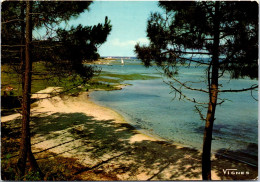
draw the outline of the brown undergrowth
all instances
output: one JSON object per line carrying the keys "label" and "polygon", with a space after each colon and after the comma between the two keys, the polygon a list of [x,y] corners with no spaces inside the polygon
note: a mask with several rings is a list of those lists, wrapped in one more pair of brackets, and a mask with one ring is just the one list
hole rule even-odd
{"label": "brown undergrowth", "polygon": [[[51,152],[47,152],[36,154],[37,161],[41,170],[45,176],[43,178],[38,175],[33,173],[29,171],[24,177],[20,178],[18,176],[16,165],[18,157],[19,146],[20,136],[20,126],[13,127],[6,123],[1,123],[2,134],[1,143],[1,176],[2,180],[15,180],[36,181],[40,180],[49,181],[75,181],[86,180],[90,181],[111,180],[117,180],[117,178],[111,174],[106,174],[97,170],[89,171],[86,173],[84,173],[84,179],[82,178],[82,174],[76,174],[77,172],[85,169],[87,167],[78,163],[76,158],[69,157],[57,156],[57,154]],[[29,169],[29,165],[27,162],[27,166]]]}

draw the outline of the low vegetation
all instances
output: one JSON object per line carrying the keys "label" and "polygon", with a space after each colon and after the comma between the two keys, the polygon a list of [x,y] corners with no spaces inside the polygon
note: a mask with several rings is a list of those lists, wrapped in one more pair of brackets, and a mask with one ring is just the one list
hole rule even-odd
{"label": "low vegetation", "polygon": [[[68,157],[58,156],[55,154],[50,152],[46,152],[43,154],[38,154],[37,156],[38,160],[37,161],[44,175],[45,176],[40,176],[39,174],[30,172],[24,176],[20,178],[17,172],[16,164],[18,155],[20,139],[21,132],[20,132],[22,126],[16,123],[15,127],[13,122],[11,123],[1,123],[2,132],[1,151],[2,152],[1,159],[1,174],[2,180],[9,180],[40,181],[44,180],[47,181],[75,181],[73,180],[79,181],[84,179],[79,175],[75,175],[75,173],[85,168],[85,167],[78,163],[76,159]],[[103,176],[106,174],[96,174],[88,172],[89,180],[94,180],[109,179],[109,177]]]}
{"label": "low vegetation", "polygon": [[[60,181],[65,180],[82,180],[80,175],[72,175],[77,171],[84,167],[77,163],[76,160],[77,159],[59,156],[51,157],[54,154],[50,153],[44,154],[46,156],[40,156],[41,160],[38,160],[39,166],[44,174],[44,177],[30,172],[21,178],[18,177],[16,165],[19,148],[21,131],[21,126],[9,126],[9,122],[7,123],[1,123],[2,133],[1,140],[2,138],[1,155],[1,164],[2,180],[28,180],[32,181],[39,180],[56,180]],[[34,72],[32,78],[32,93],[35,93],[48,87],[53,86],[61,87],[68,92],[61,93],[64,95],[77,95],[79,92],[89,90],[113,90],[118,89],[122,82],[130,80],[140,80],[155,79],[156,77],[140,74],[127,74],[129,75],[116,74],[108,72],[102,72],[94,77],[85,84],[80,85],[83,80],[79,77],[68,73],[65,77],[60,77],[48,74],[43,62],[37,62],[33,64]],[[22,92],[21,85],[21,80],[20,76],[11,65],[4,64],[1,68],[1,102],[2,106],[1,108],[2,116],[4,116],[19,112],[21,106],[20,101]],[[105,175],[103,174],[89,174],[91,180],[108,179],[106,176],[100,176],[100,179],[99,179],[98,175]],[[38,100],[36,99],[32,99],[32,103]],[[7,91],[8,87],[13,89]]]}
{"label": "low vegetation", "polygon": [[[72,75],[69,73],[63,77],[59,77],[55,75],[48,74],[46,68],[42,62],[37,62],[33,64],[33,68],[34,72],[32,76],[32,93],[35,93],[48,87],[53,86],[61,87],[65,90],[64,94],[74,94],[82,91],[94,89],[111,90],[117,89],[120,84],[125,81],[132,80],[142,80],[155,79],[159,77],[142,74],[117,74],[103,71],[95,76],[86,84],[80,84],[84,81],[78,76]],[[2,87],[1,92],[1,96],[4,96],[4,92],[7,87],[11,87],[14,89],[11,91],[6,91],[6,95],[17,96],[21,95],[22,90],[21,87],[21,80],[20,75],[16,73],[14,68],[9,65],[2,65],[1,70],[1,85]]]}
{"label": "low vegetation", "polygon": [[[107,81],[107,83],[102,82],[102,78],[99,78],[99,76],[96,76],[86,84],[82,84],[83,80],[80,76],[70,74],[70,72],[62,77],[55,75],[50,75],[47,71],[45,66],[43,62],[37,62],[33,64],[32,87],[32,94],[51,86],[54,87],[62,87],[64,92],[60,94],[67,95],[76,95],[82,91],[97,89],[107,90],[111,90],[118,89],[116,86],[120,84],[118,81],[117,84],[109,84],[114,81]],[[21,84],[22,86],[20,74],[15,71],[15,66],[4,64],[1,67],[1,102],[2,108],[1,106],[2,116],[3,116],[15,113],[21,106],[20,102],[21,100],[22,91]],[[32,102],[36,101],[35,98]]]}

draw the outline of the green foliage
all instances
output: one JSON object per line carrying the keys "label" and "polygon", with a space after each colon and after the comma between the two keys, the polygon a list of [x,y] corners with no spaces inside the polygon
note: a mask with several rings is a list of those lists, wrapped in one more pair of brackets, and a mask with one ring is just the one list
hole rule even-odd
{"label": "green foliage", "polygon": [[93,1],[35,1],[33,5],[33,10],[36,14],[33,15],[33,20],[34,26],[38,28],[42,26],[47,23],[50,24],[54,24],[52,23],[58,24],[64,21],[68,21],[72,18],[77,18],[79,14],[87,10],[89,10],[89,7],[92,2]]}
{"label": "green foliage", "polygon": [[[105,42],[110,32],[112,27],[107,17],[106,16],[104,24],[99,23],[98,25],[84,27],[81,25],[67,29],[58,28],[60,24],[78,16],[81,13],[88,9],[89,5],[93,2],[89,1],[70,1],[62,2],[54,1],[50,2],[44,1],[34,1],[32,7],[32,18],[33,30],[44,28],[46,31],[46,35],[41,35],[41,38],[34,37],[30,51],[31,51],[33,60],[35,62],[43,60],[49,63],[45,65],[49,67],[49,71],[57,76],[63,77],[68,72],[76,73],[87,79],[91,78],[94,72],[93,67],[83,66],[82,62],[86,60],[93,60],[98,59],[99,55],[97,52],[100,45]],[[13,66],[18,73],[22,73],[20,66],[16,63],[22,63],[21,53],[25,50],[21,50],[24,38],[25,10],[25,2],[19,2],[5,1],[2,5],[2,38],[3,36],[2,43],[2,63],[14,64]]]}
{"label": "green foliage", "polygon": [[[57,30],[57,36],[55,37],[55,41],[50,41],[49,44],[54,44],[58,43],[62,48],[55,46],[52,53],[56,55],[54,59],[50,58],[47,60],[52,60],[51,63],[57,62],[56,66],[61,67],[64,60],[68,60],[71,65],[68,70],[74,70],[82,76],[86,78],[91,78],[93,75],[93,67],[87,66],[82,64],[84,60],[98,60],[99,56],[97,48],[99,46],[106,41],[107,37],[110,32],[112,27],[107,17],[105,17],[105,24],[100,24],[93,26],[86,26],[78,25],[76,28],[72,26],[70,30],[60,29]],[[64,65],[68,65],[67,61]]]}
{"label": "green foliage", "polygon": [[[1,28],[2,45],[6,45],[2,49],[2,62],[6,62],[11,63],[20,61],[20,48],[21,42],[24,38],[23,31],[21,26],[25,24],[25,2],[13,1],[5,1],[1,3],[2,7],[1,15],[2,29]],[[53,2],[41,1],[34,1],[33,4],[33,12],[32,19],[33,29],[43,27],[49,27],[54,25],[54,24],[58,25],[62,22],[66,21],[73,17],[77,17],[78,15],[86,10],[92,2],[90,1],[85,1],[75,2],[71,1],[63,2],[51,1]]]}
{"label": "green foliage", "polygon": [[8,154],[3,158],[1,160],[1,176],[3,180],[14,180],[18,177],[15,176],[17,176],[14,168],[11,162],[10,163],[10,159],[11,155],[9,154]]}
{"label": "green foliage", "polygon": [[29,171],[22,179],[25,181],[38,181],[42,180],[41,176],[40,176],[39,172],[37,172]]}
{"label": "green foliage", "polygon": [[[32,78],[32,93],[35,93],[46,88],[51,86],[58,87],[63,87],[64,90],[69,90],[68,93],[72,93],[74,89],[70,90],[71,88],[75,87],[75,90],[77,87],[75,86],[79,85],[84,82],[83,78],[76,74],[68,73],[66,75],[64,74],[63,73],[64,77],[59,77],[61,76],[53,74],[55,75],[50,74],[49,69],[45,67],[45,62],[37,62],[33,64],[34,75],[33,73]],[[12,97],[13,96],[20,96],[22,93],[21,85],[21,81],[18,73],[13,70],[9,65],[6,64],[1,66],[2,72],[2,76],[1,81],[2,89],[1,94],[3,97],[3,90],[5,87],[10,86],[14,88]],[[7,92],[8,95],[10,95],[10,92]]]}
{"label": "green foliage", "polygon": [[[17,154],[17,152],[19,149],[19,144],[20,130],[19,130],[21,126],[20,122],[18,123],[11,124],[7,123],[1,123],[1,176],[2,180],[19,180],[18,177],[16,169],[16,160],[12,157]],[[17,129],[12,129],[15,128]]]}
{"label": "green foliage", "polygon": [[214,39],[214,28],[216,20],[220,22],[218,29],[220,33],[218,55],[220,58],[219,68],[223,71],[229,71],[232,78],[237,78],[247,76],[251,78],[258,78],[258,72],[257,67],[258,53],[258,6],[256,2],[220,2],[220,13],[219,17],[215,17],[215,2],[179,2],[161,1],[160,6],[165,10],[165,14],[153,13],[148,21],[147,30],[147,35],[150,40],[150,45],[146,46],[136,45],[135,51],[139,58],[143,61],[146,66],[150,66],[153,61],[157,63],[157,65],[162,66],[166,64],[173,66],[171,71],[170,68],[167,73],[172,73],[177,72],[175,68],[179,63],[183,64],[194,60],[194,57],[197,58],[199,63],[204,63],[208,64],[210,62],[205,62],[202,58],[206,56],[210,58],[213,55],[214,49],[213,43]]}
{"label": "green foliage", "polygon": [[103,76],[103,80],[104,79],[105,79],[104,77],[108,77],[117,78],[116,80],[112,79],[107,79],[108,81],[111,80],[115,82],[119,82],[118,81],[122,82],[128,80],[141,80],[156,79],[160,77],[153,76],[142,74],[135,73],[131,74],[117,74],[106,72],[103,71],[100,76]]}

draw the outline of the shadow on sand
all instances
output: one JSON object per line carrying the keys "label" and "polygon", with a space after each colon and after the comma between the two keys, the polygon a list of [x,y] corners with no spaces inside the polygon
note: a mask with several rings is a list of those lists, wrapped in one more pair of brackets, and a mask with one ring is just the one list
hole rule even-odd
{"label": "shadow on sand", "polygon": [[[112,120],[98,120],[83,113],[56,113],[51,115],[40,115],[33,117],[31,122],[32,142],[33,147],[37,149],[39,145],[44,146],[44,142],[50,141],[54,144],[33,152],[38,160],[48,160],[48,157],[41,157],[44,152],[53,152],[56,154],[49,157],[53,157],[64,154],[68,154],[73,157],[78,159],[85,167],[76,172],[75,175],[82,175],[84,180],[88,180],[88,172],[97,173],[104,173],[111,176],[115,176],[119,180],[164,180],[201,179],[201,153],[197,150],[186,147],[182,147],[168,143],[164,141],[154,141],[146,140],[136,141],[132,139],[139,134],[133,126],[123,123],[116,123]],[[221,179],[252,179],[256,178],[257,172],[257,167],[250,168],[248,165],[233,161],[222,156],[218,156],[213,162],[213,167],[217,172]],[[251,175],[245,177],[243,176],[229,176],[223,175],[223,169],[230,168],[235,165],[238,168],[243,165],[243,170],[252,170]],[[16,120],[1,125],[5,128],[5,131],[9,132],[10,128],[15,129],[19,129],[20,125],[20,120]]]}

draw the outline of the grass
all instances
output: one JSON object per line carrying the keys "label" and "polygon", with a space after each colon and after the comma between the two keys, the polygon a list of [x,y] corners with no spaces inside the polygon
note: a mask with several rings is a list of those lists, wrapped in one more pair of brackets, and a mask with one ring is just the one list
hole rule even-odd
{"label": "grass", "polygon": [[131,74],[117,74],[104,71],[102,71],[100,75],[93,78],[92,80],[96,82],[106,83],[110,84],[114,84],[117,85],[123,82],[131,80],[145,80],[156,79],[160,77],[146,75],[144,74],[139,74],[135,73]]}
{"label": "grass", "polygon": [[[80,92],[93,89],[112,90],[119,89],[115,86],[120,85],[120,81],[116,80],[117,79],[112,80],[106,79],[99,76],[96,76],[92,79],[86,84],[80,84],[84,81],[79,75],[66,74],[62,77],[55,75],[51,75],[47,70],[43,62],[35,62],[33,64],[32,85],[31,90],[32,94],[51,86],[54,87],[62,87],[64,92],[63,95],[76,95]],[[2,86],[1,93],[2,98],[1,100],[2,108],[1,106],[2,115],[7,115],[15,113],[15,111],[21,107],[20,103],[22,94],[22,88],[21,76],[15,71],[15,67],[11,65],[3,64],[1,67],[1,88]],[[9,86],[13,88],[13,91],[6,91],[7,96],[4,96],[4,89]]]}
{"label": "grass", "polygon": [[[59,77],[55,75],[49,75],[43,63],[41,62],[37,62],[33,64],[32,85],[32,93],[35,93],[48,87],[53,86],[62,87],[64,91],[65,90],[69,90],[65,93],[70,94],[71,94],[79,92],[88,89],[102,89],[109,90],[113,89],[113,86],[108,86],[108,84],[103,84],[99,82],[102,81],[102,78],[96,77],[91,80],[85,85],[81,85],[81,87],[75,87],[84,81],[83,80],[83,79],[76,75],[70,75],[68,74],[63,77]],[[7,93],[13,96],[22,96],[21,81],[20,75],[16,73],[12,67],[8,65],[2,65],[1,68],[1,87],[2,85],[1,96],[5,95],[4,94],[4,90],[7,86],[11,86],[15,89],[11,92],[13,93]]]}
{"label": "grass", "polygon": [[[61,87],[65,90],[69,90],[66,94],[71,94],[79,92],[83,90],[90,89],[99,89],[110,90],[117,89],[116,85],[117,86],[123,82],[129,80],[142,80],[155,79],[159,77],[144,75],[146,74],[118,74],[102,71],[100,75],[95,76],[85,85],[83,85],[79,88],[74,86],[79,85],[83,80],[79,76],[66,74],[62,77],[58,77],[57,75],[50,75],[45,66],[43,62],[33,62],[32,86],[32,93],[35,93],[48,87],[52,86],[56,86]],[[14,67],[6,64],[1,66],[1,87],[2,85],[1,96],[5,95],[4,94],[4,88],[10,86],[14,88],[13,92],[7,94],[14,96],[22,96],[21,80],[21,76],[14,71]],[[73,89],[70,88],[76,87]]]}
{"label": "grass", "polygon": [[116,74],[107,72],[103,72],[102,71],[101,76],[106,76],[111,77],[118,78],[123,81],[128,80],[143,80],[156,79],[160,77],[151,76],[143,74],[136,74],[138,73],[130,74]]}
{"label": "grass", "polygon": [[[32,85],[31,90],[32,94],[51,86],[54,87],[62,87],[64,92],[63,95],[76,95],[80,92],[88,90],[105,90],[109,91],[119,89],[119,85],[126,81],[133,80],[140,80],[157,79],[158,77],[141,74],[117,74],[109,72],[102,71],[100,74],[95,76],[85,84],[80,85],[83,81],[83,79],[76,75],[66,74],[62,77],[55,75],[51,75],[46,68],[43,62],[35,62],[33,64]],[[21,76],[15,70],[15,66],[5,64],[1,66],[1,87],[2,85],[1,94],[2,98],[1,100],[2,108],[1,106],[2,116],[7,115],[15,113],[18,108],[22,107],[20,103],[22,94],[21,81]],[[4,96],[4,89],[9,86],[15,89],[12,91],[8,91],[5,93],[9,96]]]}

